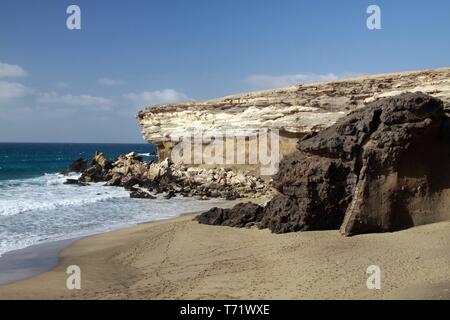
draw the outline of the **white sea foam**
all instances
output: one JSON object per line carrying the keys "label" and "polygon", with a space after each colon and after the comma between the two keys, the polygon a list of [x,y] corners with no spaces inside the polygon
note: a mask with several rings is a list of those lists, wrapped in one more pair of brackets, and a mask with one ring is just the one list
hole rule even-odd
{"label": "white sea foam", "polygon": [[[120,188],[105,188],[100,184],[91,184],[90,186],[80,187],[63,184],[67,177],[55,174],[47,174],[39,178],[20,180],[12,180],[0,182],[1,193],[0,200],[0,216],[14,215],[34,210],[49,210],[69,206],[79,206],[100,201],[113,198],[128,197],[127,192]],[[77,178],[75,175],[69,178]]]}
{"label": "white sea foam", "polygon": [[[115,229],[146,221],[150,221],[170,218],[184,213],[205,210],[211,207],[213,203],[221,200],[202,201],[191,198],[176,197],[168,200],[160,196],[156,199],[150,200],[130,199],[127,191],[122,188],[114,187],[106,187],[99,183],[81,187],[63,184],[67,177],[55,174],[47,174],[40,177],[31,179],[0,181],[0,256],[6,252],[23,248],[32,245],[51,241],[75,238]],[[76,175],[69,178],[77,178]]]}
{"label": "white sea foam", "polygon": [[150,153],[138,153],[138,156],[147,156],[145,157],[155,156]]}

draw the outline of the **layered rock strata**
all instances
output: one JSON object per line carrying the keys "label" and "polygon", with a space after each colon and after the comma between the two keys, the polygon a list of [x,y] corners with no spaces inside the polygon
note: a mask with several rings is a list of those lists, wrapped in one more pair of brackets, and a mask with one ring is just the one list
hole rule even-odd
{"label": "layered rock strata", "polygon": [[[200,128],[204,130],[249,129],[257,130],[263,128],[275,129],[280,131],[280,152],[282,157],[296,152],[296,143],[298,139],[312,132],[318,132],[332,125],[340,118],[353,111],[379,99],[397,95],[404,92],[412,92],[421,91],[442,100],[446,106],[450,104],[450,68],[432,70],[387,74],[382,75],[361,77],[353,79],[316,84],[298,85],[279,89],[235,95],[213,100],[161,105],[150,107],[140,112],[137,117],[142,129],[143,136],[149,142],[157,146],[160,159],[170,158],[172,150],[175,144],[171,137],[174,132],[182,130],[188,132]],[[250,170],[256,166],[251,164],[237,166]]]}

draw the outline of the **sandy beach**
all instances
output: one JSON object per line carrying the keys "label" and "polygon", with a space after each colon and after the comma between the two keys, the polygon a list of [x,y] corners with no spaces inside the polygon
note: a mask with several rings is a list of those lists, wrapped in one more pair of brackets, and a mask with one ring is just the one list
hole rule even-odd
{"label": "sandy beach", "polygon": [[[8,285],[0,286],[0,299],[217,299],[444,299],[450,299],[450,254],[448,250],[450,238],[450,222],[432,224],[394,233],[364,235],[348,238],[341,236],[338,231],[294,233],[279,235],[271,234],[268,230],[242,229],[202,225],[193,220],[195,214],[189,214],[174,219],[144,224],[79,240],[61,251],[58,265],[50,271],[31,278]],[[369,290],[366,286],[367,275],[366,270],[369,265],[379,265],[382,272],[382,290]],[[66,268],[70,265],[78,265],[81,269],[81,290],[70,291],[66,287]]]}
{"label": "sandy beach", "polygon": [[118,301],[140,300],[148,312],[163,313],[168,318],[280,317],[282,310],[301,318],[310,299],[315,316],[323,310],[337,312],[318,301],[355,300],[414,300],[441,300],[450,301],[450,41],[450,1],[422,1],[216,1],[25,1],[1,0],[0,21],[0,301],[14,307],[14,300],[107,300],[118,306]]}

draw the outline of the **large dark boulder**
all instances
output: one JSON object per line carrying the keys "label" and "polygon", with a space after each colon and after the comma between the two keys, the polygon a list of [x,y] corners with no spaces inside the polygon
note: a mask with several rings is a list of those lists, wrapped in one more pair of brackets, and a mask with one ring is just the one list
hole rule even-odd
{"label": "large dark boulder", "polygon": [[[308,135],[298,143],[296,152],[282,160],[278,174],[274,178],[274,186],[279,192],[265,207],[260,220],[255,219],[260,228],[267,228],[277,233],[308,230],[339,229],[347,236],[361,233],[393,231],[448,218],[448,198],[450,187],[450,120],[444,111],[442,101],[421,93],[406,93],[393,97],[379,100],[340,119],[337,123],[317,134]],[[212,223],[225,224],[219,218]]]}
{"label": "large dark boulder", "polygon": [[260,225],[261,228],[268,228],[276,233],[281,233],[297,231],[338,229],[345,213],[345,209],[351,199],[350,191],[356,179],[350,165],[339,159],[332,159],[316,156],[309,156],[299,151],[282,161],[279,173],[274,179],[274,185],[280,193],[273,198],[266,206],[264,217]]}
{"label": "large dark boulder", "polygon": [[372,114],[377,126],[361,143],[362,150],[355,159],[355,172],[358,176],[358,182],[352,190],[352,201],[347,208],[344,220],[340,229],[343,234],[348,235],[371,232],[385,232],[399,230],[417,225],[439,221],[448,218],[448,191],[450,187],[450,149],[449,118],[444,112],[442,102],[424,94],[405,94],[379,102],[372,107]]}
{"label": "large dark boulder", "polygon": [[249,202],[250,203],[241,203],[230,209],[213,208],[206,212],[201,214],[195,218],[199,223],[205,224],[216,225],[220,225],[234,227],[245,227],[261,220],[263,211],[263,207],[253,203]]}

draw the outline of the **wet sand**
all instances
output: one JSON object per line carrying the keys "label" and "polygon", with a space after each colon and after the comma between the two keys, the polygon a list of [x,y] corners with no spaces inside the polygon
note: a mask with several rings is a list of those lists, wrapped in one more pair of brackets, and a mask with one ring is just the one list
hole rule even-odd
{"label": "wet sand", "polygon": [[[193,220],[195,213],[174,219],[144,224],[130,228],[97,235],[79,240],[61,251],[58,265],[51,270],[35,277],[0,287],[0,299],[245,299],[450,299],[450,222],[432,224],[394,233],[364,235],[348,238],[341,236],[338,231],[309,232],[274,235],[267,230],[243,229],[202,225]],[[67,290],[66,285],[66,267],[77,264],[81,269],[81,290]],[[367,277],[366,270],[369,265],[378,265],[381,269],[381,290],[368,290],[366,284]]]}
{"label": "wet sand", "polygon": [[12,251],[5,254],[0,258],[0,285],[12,283],[28,278],[52,269],[57,265],[59,258],[59,252],[76,240],[77,239],[69,239],[67,240],[55,241],[53,242],[31,246],[23,249]]}

